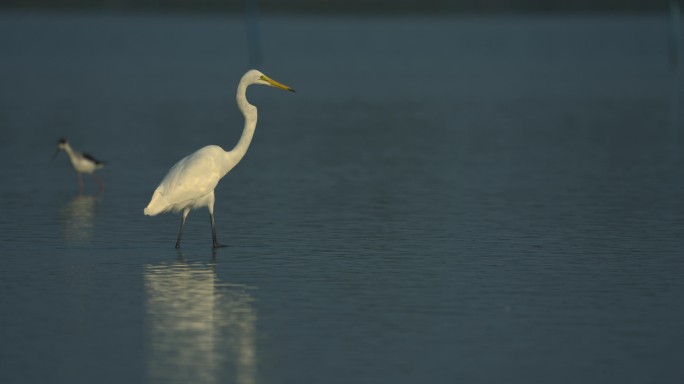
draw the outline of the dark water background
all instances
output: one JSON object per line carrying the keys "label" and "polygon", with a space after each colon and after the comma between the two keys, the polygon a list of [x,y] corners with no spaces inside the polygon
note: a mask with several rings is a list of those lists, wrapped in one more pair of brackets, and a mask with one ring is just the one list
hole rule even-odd
{"label": "dark water background", "polygon": [[[263,87],[250,87],[250,102],[259,106],[260,120],[250,152],[216,189],[218,239],[229,247],[212,252],[208,216],[203,209],[190,213],[183,251],[173,250],[179,216],[144,217],[142,212],[159,180],[176,160],[209,143],[231,148],[239,136],[243,121],[233,101],[237,80],[249,66],[246,28],[241,16],[192,16],[0,13],[0,349],[0,382],[5,383],[505,383],[680,383],[684,378],[684,158],[682,154],[682,80],[668,60],[667,16],[576,16],[398,17],[268,16],[260,21],[265,73],[297,89],[296,95]],[[78,196],[76,177],[63,153],[55,161],[50,158],[60,136],[109,163],[101,172],[106,192],[94,197],[95,183],[86,177],[87,195]]]}

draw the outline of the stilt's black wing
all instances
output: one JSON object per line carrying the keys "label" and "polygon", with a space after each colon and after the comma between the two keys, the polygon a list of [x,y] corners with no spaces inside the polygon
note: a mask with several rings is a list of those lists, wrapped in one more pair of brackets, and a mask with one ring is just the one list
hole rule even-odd
{"label": "stilt's black wing", "polygon": [[100,164],[104,165],[105,163],[106,162],[102,161],[96,159],[91,155],[87,153],[82,153],[83,157],[89,160],[94,162],[95,164],[100,165]]}

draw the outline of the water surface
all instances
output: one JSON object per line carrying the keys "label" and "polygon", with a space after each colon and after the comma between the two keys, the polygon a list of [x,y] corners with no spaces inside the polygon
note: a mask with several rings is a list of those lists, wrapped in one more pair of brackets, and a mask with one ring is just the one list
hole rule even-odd
{"label": "water surface", "polygon": [[[265,73],[297,89],[296,95],[263,87],[250,88],[250,100],[259,107],[259,124],[248,155],[217,187],[216,216],[219,240],[230,246],[212,252],[208,215],[203,209],[190,213],[182,251],[173,249],[179,216],[144,217],[142,211],[158,182],[175,161],[208,143],[231,148],[239,137],[243,121],[234,103],[235,85],[249,65],[244,23],[241,17],[7,13],[0,15],[0,153],[0,249],[0,381],[4,383],[142,382],[147,383],[401,383],[506,382],[535,383],[678,383],[684,378],[683,281],[684,216],[681,77],[668,64],[665,16],[324,17],[268,16],[261,21]],[[60,136],[109,163],[100,173],[107,189],[97,196],[95,183],[86,177],[87,195],[78,196],[76,178],[64,154],[50,160]]]}

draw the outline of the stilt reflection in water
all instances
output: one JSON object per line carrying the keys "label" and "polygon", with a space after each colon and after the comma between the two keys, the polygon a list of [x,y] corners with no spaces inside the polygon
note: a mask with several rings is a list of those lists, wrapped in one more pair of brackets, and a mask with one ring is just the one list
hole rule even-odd
{"label": "stilt reflection in water", "polygon": [[80,194],[75,196],[64,205],[60,212],[60,222],[64,240],[68,243],[83,244],[88,243],[92,240],[94,229],[94,220],[98,198],[91,195],[84,195]]}
{"label": "stilt reflection in water", "polygon": [[174,262],[145,266],[144,276],[146,295],[147,326],[149,331],[148,361],[147,374],[152,382],[214,383],[233,382],[240,384],[256,384],[256,354],[255,347],[256,315],[247,287],[223,283],[218,279],[212,263],[186,263],[180,253],[180,259]]}

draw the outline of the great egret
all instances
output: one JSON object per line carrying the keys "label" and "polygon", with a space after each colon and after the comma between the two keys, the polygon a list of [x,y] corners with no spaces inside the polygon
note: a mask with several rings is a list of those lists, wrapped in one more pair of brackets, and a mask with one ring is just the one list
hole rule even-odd
{"label": "great egret", "polygon": [[145,215],[153,216],[165,212],[182,212],[182,220],[175,247],[179,249],[186,219],[191,209],[207,206],[209,212],[211,224],[213,248],[221,247],[217,241],[214,217],[214,190],[218,183],[244,156],[251,142],[257,124],[257,108],[249,103],[246,97],[246,90],[249,85],[255,84],[271,86],[294,92],[292,88],[273,80],[259,71],[252,69],[243,75],[238,85],[236,98],[238,107],[244,116],[245,120],[243,132],[238,142],[231,151],[225,151],[217,145],[206,146],[180,160],[172,167],[154,192],[150,202],[144,210]]}
{"label": "great egret", "polygon": [[63,138],[58,141],[58,147],[55,153],[55,157],[61,149],[66,152],[69,157],[72,164],[78,175],[79,191],[82,194],[84,187],[82,176],[82,173],[91,174],[98,184],[99,192],[103,192],[104,188],[103,184],[99,177],[94,172],[94,171],[103,167],[105,163],[96,159],[91,155],[84,152],[82,153],[74,150],[66,139]]}

